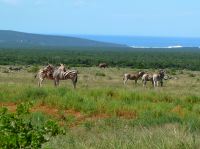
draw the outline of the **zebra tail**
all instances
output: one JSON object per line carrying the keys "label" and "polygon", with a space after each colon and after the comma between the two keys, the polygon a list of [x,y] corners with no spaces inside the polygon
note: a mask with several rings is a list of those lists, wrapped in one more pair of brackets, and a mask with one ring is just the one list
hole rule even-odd
{"label": "zebra tail", "polygon": [[36,78],[38,74],[36,74],[35,73],[34,78]]}
{"label": "zebra tail", "polygon": [[76,75],[74,82],[77,83],[78,79],[78,76]]}

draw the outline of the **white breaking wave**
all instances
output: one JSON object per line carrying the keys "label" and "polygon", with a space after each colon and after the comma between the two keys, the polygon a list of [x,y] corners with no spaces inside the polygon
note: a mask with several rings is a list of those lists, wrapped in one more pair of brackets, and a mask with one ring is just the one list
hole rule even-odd
{"label": "white breaking wave", "polygon": [[[176,46],[172,46],[164,47],[152,47],[138,46],[131,46],[129,47],[136,48],[183,48],[183,46],[177,45]],[[200,47],[199,46],[199,48],[200,48]]]}
{"label": "white breaking wave", "polygon": [[177,45],[175,46],[169,46],[166,48],[183,48],[183,46]]}

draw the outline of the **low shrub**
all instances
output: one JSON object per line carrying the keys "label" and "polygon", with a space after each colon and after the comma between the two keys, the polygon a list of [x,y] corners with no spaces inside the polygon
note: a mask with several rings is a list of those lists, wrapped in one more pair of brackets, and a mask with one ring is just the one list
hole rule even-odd
{"label": "low shrub", "polygon": [[35,73],[39,71],[39,67],[37,66],[34,66],[30,67],[27,71],[31,73]]}
{"label": "low shrub", "polygon": [[2,108],[0,112],[0,140],[0,148],[4,149],[17,148],[31,148],[36,149],[41,147],[43,143],[48,142],[50,137],[55,136],[59,134],[64,134],[65,132],[63,129],[58,126],[58,124],[53,121],[48,121],[39,127],[32,124],[31,118],[29,111],[31,104],[22,104],[18,105],[16,113],[8,113],[8,112],[7,108]]}
{"label": "low shrub", "polygon": [[104,76],[102,77],[106,76],[104,73],[100,72],[96,72],[96,74],[94,75],[99,76]]}

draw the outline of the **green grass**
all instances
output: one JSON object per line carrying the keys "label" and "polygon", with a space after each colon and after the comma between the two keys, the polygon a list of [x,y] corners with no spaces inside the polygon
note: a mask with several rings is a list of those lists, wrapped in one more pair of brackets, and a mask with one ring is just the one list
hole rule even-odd
{"label": "green grass", "polygon": [[117,120],[111,121],[111,125],[106,121],[100,121],[96,123],[91,123],[93,124],[88,123],[78,128],[71,129],[68,131],[66,136],[59,136],[53,139],[48,143],[43,145],[43,148],[50,148],[54,149],[58,147],[58,145],[60,149],[70,148],[81,149],[96,148],[103,149],[107,148],[116,149],[140,149],[138,148],[145,149],[149,149],[153,148],[158,149],[198,149],[200,142],[199,140],[200,138],[198,134],[187,131],[183,128],[179,128],[176,124],[172,125],[173,124],[166,124],[166,125],[147,128],[141,126],[137,127],[131,127],[121,120]]}
{"label": "green grass", "polygon": [[[140,80],[136,86],[132,80],[124,87],[122,77],[124,72],[135,72],[139,70],[120,68],[115,68],[101,69],[93,67],[94,68],[77,68],[80,73],[76,90],[73,89],[71,81],[61,81],[61,85],[56,89],[53,85],[53,81],[46,80],[41,89],[37,85],[37,81],[33,78],[34,74],[25,71],[14,73],[0,73],[0,102],[14,102],[19,103],[23,101],[30,101],[58,108],[61,112],[68,109],[78,111],[89,117],[104,114],[109,116],[109,118],[100,119],[86,119],[74,128],[70,128],[67,136],[60,136],[54,139],[43,147],[55,148],[59,145],[60,148],[145,148],[197,148],[200,143],[199,139],[200,123],[200,82],[196,80],[200,78],[200,73],[183,70],[179,72],[174,70],[170,71],[172,76],[178,79],[172,79],[164,82],[164,88],[153,88],[149,82],[145,89],[142,85]],[[76,121],[76,117],[70,114],[66,116],[65,124],[68,126]],[[33,122],[38,123],[45,121],[45,117],[37,113]],[[105,74],[105,78],[101,76],[96,74]],[[193,74],[192,77],[187,74]],[[39,119],[37,122],[37,116]]]}

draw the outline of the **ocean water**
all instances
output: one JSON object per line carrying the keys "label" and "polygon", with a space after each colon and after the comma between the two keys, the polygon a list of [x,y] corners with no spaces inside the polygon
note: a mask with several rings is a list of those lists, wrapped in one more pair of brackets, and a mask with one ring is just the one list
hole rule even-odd
{"label": "ocean water", "polygon": [[93,35],[76,35],[76,37],[84,38],[99,41],[108,42],[122,44],[133,47],[137,47],[146,48],[150,47],[155,48],[166,47],[170,48],[177,47],[200,47],[200,38],[190,38],[172,37],[149,37],[125,36],[111,36]]}

